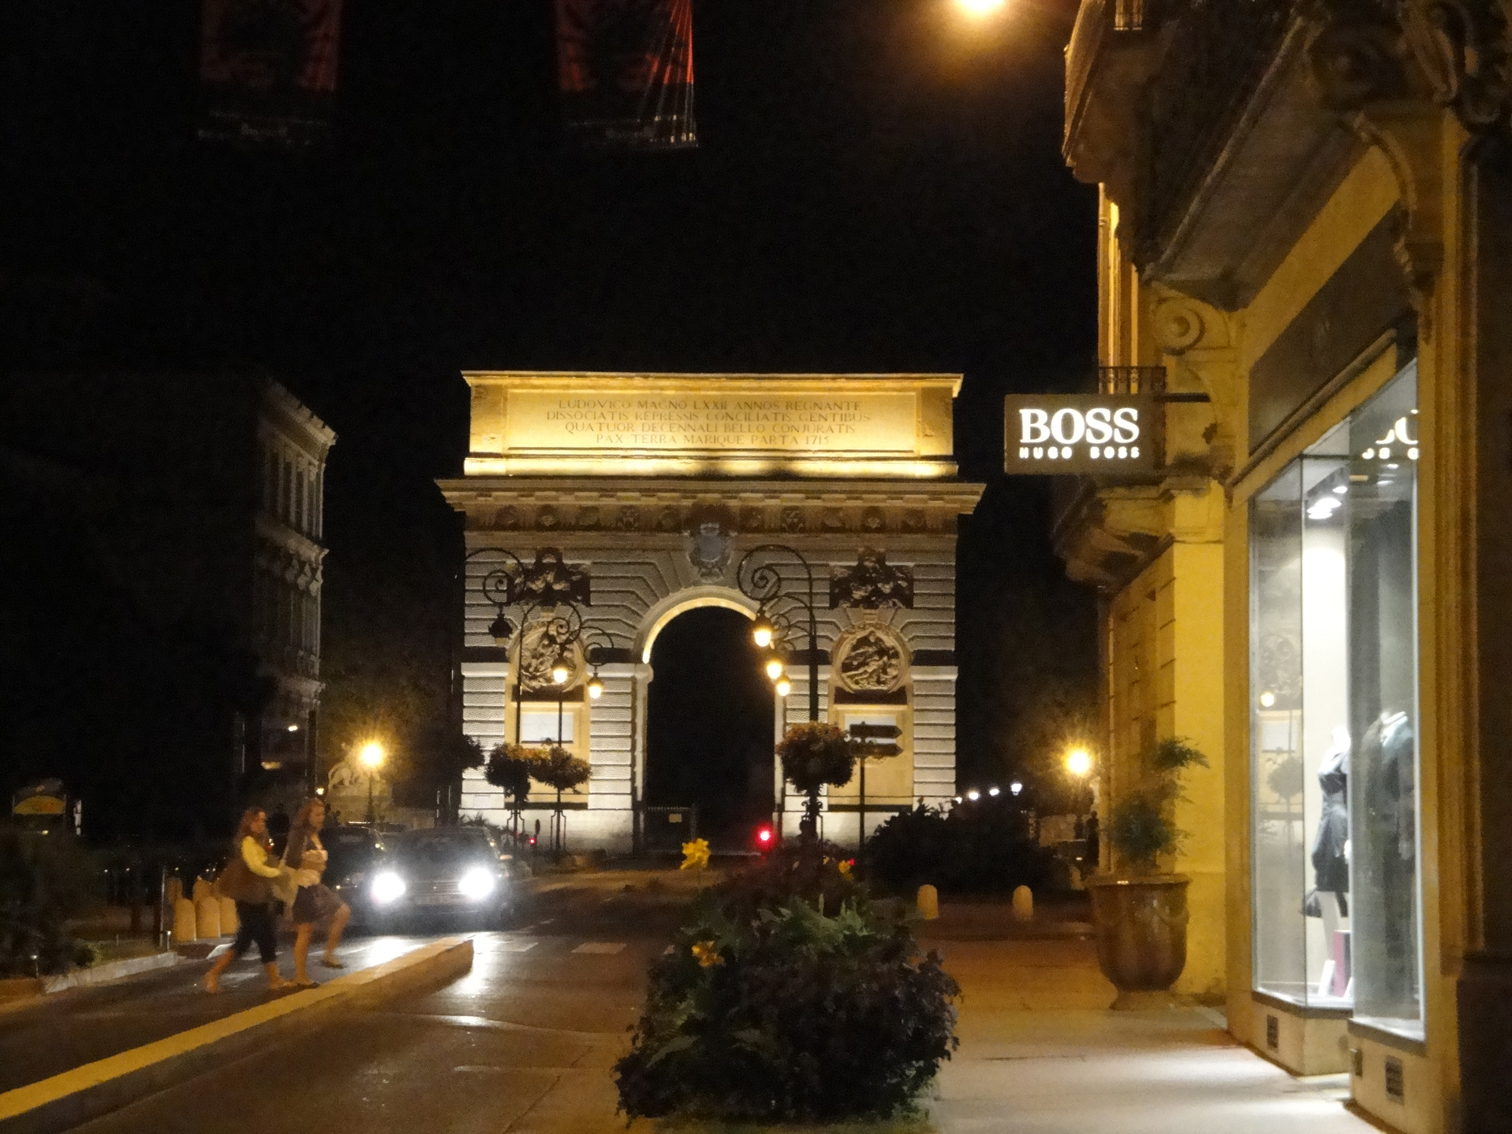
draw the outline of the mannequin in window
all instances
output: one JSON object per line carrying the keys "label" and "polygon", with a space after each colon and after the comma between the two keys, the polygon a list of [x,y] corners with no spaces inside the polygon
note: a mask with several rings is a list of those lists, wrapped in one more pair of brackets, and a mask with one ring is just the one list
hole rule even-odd
{"label": "mannequin in window", "polygon": [[1311,854],[1315,875],[1315,888],[1319,915],[1324,923],[1324,942],[1331,959],[1325,962],[1317,987],[1318,995],[1335,995],[1342,991],[1335,983],[1334,943],[1342,918],[1348,916],[1349,866],[1348,862],[1349,820],[1347,797],[1351,745],[1348,730],[1341,726],[1333,728],[1331,746],[1324,756],[1318,775],[1322,796],[1320,817]]}
{"label": "mannequin in window", "polygon": [[1371,724],[1361,741],[1359,756],[1367,778],[1364,785],[1365,822],[1372,836],[1368,844],[1372,862],[1361,862],[1379,888],[1382,977],[1377,984],[1385,1001],[1370,1007],[1370,1014],[1409,1015],[1416,1012],[1415,924],[1416,920],[1416,750],[1414,730],[1405,712],[1388,708]]}

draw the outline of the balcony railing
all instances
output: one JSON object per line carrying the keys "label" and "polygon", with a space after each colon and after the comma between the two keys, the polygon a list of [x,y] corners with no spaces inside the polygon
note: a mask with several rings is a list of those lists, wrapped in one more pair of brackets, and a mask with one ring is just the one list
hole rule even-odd
{"label": "balcony railing", "polygon": [[1222,149],[1243,110],[1281,46],[1292,18],[1295,0],[1164,0],[1162,17],[1168,40],[1149,92],[1151,153],[1149,219],[1145,243],[1168,238],[1204,175]]}
{"label": "balcony railing", "polygon": [[1115,366],[1117,367],[1098,367],[1098,388],[1100,393],[1106,396],[1164,395],[1166,391],[1166,369],[1162,366]]}

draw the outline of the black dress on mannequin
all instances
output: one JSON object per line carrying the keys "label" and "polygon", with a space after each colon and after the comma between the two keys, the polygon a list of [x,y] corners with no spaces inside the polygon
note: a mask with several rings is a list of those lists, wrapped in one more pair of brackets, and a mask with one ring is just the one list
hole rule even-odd
{"label": "black dress on mannequin", "polygon": [[1350,750],[1347,744],[1339,747],[1326,759],[1318,775],[1322,793],[1322,808],[1311,857],[1315,872],[1315,889],[1344,896],[1349,890],[1349,867],[1344,848],[1349,839],[1349,825],[1347,797]]}

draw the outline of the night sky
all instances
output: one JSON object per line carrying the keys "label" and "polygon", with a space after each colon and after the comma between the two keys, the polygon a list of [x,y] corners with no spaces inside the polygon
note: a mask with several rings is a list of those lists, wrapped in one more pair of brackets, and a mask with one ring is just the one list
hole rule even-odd
{"label": "night sky", "polygon": [[733,371],[961,371],[967,378],[955,415],[962,475],[992,485],[962,544],[962,593],[1004,595],[1003,584],[1054,590],[1061,571],[1047,550],[1043,485],[1002,483],[1000,399],[1004,392],[1074,388],[1095,361],[1095,193],[1071,179],[1060,158],[1062,58],[1075,0],[1012,0],[998,17],[972,23],[947,0],[694,0],[699,149],[662,155],[577,154],[564,146],[558,124],[549,0],[347,0],[331,135],[313,151],[242,150],[196,140],[195,4],[52,0],[11,6],[0,18],[0,325],[8,363],[42,367],[263,365],[279,375],[339,433],[327,490],[333,587],[346,560],[446,562],[457,539],[431,478],[457,474],[466,445],[466,368]]}

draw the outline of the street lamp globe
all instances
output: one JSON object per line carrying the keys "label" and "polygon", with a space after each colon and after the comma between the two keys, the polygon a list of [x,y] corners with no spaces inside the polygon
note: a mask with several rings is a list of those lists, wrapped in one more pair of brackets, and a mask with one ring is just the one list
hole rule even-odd
{"label": "street lamp globe", "polygon": [[774,628],[770,620],[764,615],[759,615],[754,621],[752,629],[752,636],[755,643],[758,648],[766,649],[770,646],[774,638]]}
{"label": "street lamp globe", "polygon": [[767,661],[765,665],[765,670],[768,676],[771,680],[776,681],[782,677],[784,673],[784,666],[782,662],[779,658],[772,656]]}
{"label": "street lamp globe", "polygon": [[966,793],[967,799],[974,802],[979,800],[981,796],[980,790],[973,788]]}
{"label": "street lamp globe", "polygon": [[600,699],[604,691],[604,686],[602,680],[595,674],[588,682],[586,687],[589,698],[595,700]]}
{"label": "street lamp globe", "polygon": [[571,670],[568,660],[565,655],[559,655],[554,662],[551,671],[551,677],[554,684],[565,685],[571,675]]}
{"label": "street lamp globe", "polygon": [[1024,786],[1022,782],[1015,780],[1010,785],[1010,791],[1015,797],[1021,794]]}
{"label": "street lamp globe", "polygon": [[1005,0],[957,0],[958,6],[967,14],[974,17],[986,16],[998,10],[1004,6]]}
{"label": "street lamp globe", "polygon": [[359,760],[368,769],[375,770],[384,764],[386,757],[386,753],[382,744],[376,741],[370,741],[359,751]]}
{"label": "street lamp globe", "polygon": [[1092,767],[1092,758],[1087,749],[1079,747],[1070,751],[1066,756],[1065,765],[1070,774],[1079,778],[1083,778],[1090,774]]}
{"label": "street lamp globe", "polygon": [[789,696],[792,690],[792,683],[785,677],[781,677],[776,681],[775,690],[778,696],[782,698]]}

